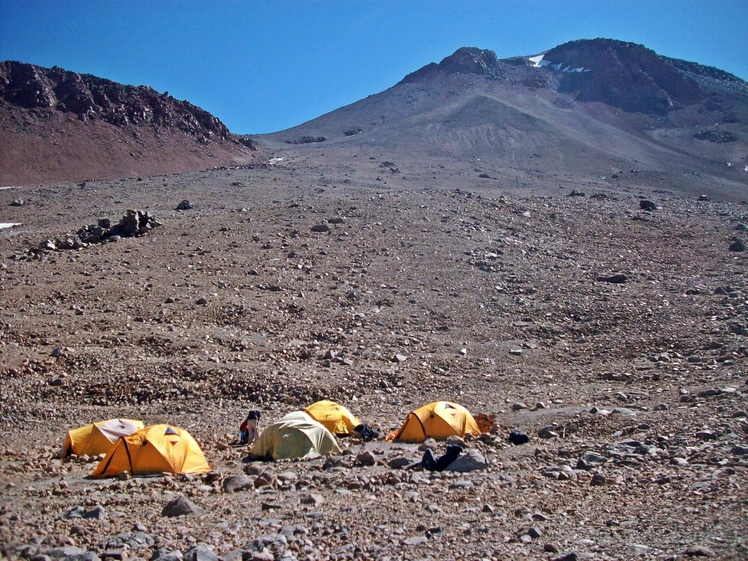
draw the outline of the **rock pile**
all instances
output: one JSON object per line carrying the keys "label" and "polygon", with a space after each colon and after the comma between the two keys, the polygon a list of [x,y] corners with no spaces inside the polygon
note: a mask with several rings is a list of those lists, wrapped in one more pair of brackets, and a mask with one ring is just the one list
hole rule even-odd
{"label": "rock pile", "polygon": [[[153,215],[146,211],[140,211],[129,209],[116,225],[112,225],[110,219],[99,219],[96,224],[92,224],[82,227],[74,234],[59,238],[47,239],[39,243],[38,247],[30,249],[25,253],[27,258],[39,257],[46,252],[68,250],[79,250],[94,244],[100,244],[106,242],[115,242],[124,237],[133,237],[145,235],[160,224]],[[15,259],[21,259],[20,255],[16,254]]]}

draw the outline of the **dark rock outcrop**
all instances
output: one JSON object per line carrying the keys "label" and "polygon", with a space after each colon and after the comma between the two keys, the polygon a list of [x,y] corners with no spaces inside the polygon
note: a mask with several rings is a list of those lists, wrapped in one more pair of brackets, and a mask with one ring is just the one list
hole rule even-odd
{"label": "dark rock outcrop", "polygon": [[[0,62],[0,98],[11,104],[28,109],[52,109],[76,114],[80,120],[98,119],[117,126],[132,125],[154,125],[160,127],[176,128],[193,136],[225,140],[232,136],[226,126],[217,118],[206,111],[186,101],[179,101],[165,93],[159,93],[148,86],[135,86],[125,85],[87,74],[79,74],[56,67],[46,68],[14,61]],[[246,146],[247,139],[236,139]]]}
{"label": "dark rock outcrop", "polygon": [[699,102],[703,96],[696,81],[684,74],[666,58],[658,55],[653,51],[637,44],[606,39],[574,41],[557,46],[544,54],[542,62],[550,68],[563,73],[557,90],[562,93],[574,93],[577,101],[597,101],[618,107],[626,111],[654,114],[663,114],[674,108]]}
{"label": "dark rock outcrop", "polygon": [[453,54],[445,58],[438,64],[432,63],[406,76],[400,83],[419,82],[437,73],[452,74],[458,73],[479,75],[496,79],[502,78],[505,74],[504,63],[498,60],[496,53],[490,50],[484,50],[473,47],[462,47]]}

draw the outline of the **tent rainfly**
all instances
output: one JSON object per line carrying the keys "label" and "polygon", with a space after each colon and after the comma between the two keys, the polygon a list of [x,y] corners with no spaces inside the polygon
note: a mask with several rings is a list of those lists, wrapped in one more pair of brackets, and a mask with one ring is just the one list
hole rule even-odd
{"label": "tent rainfly", "polygon": [[403,425],[398,430],[387,436],[387,441],[421,442],[428,438],[442,440],[455,435],[463,438],[467,433],[477,437],[482,433],[475,420],[468,410],[459,404],[443,401],[438,401],[423,406],[409,413]]}
{"label": "tent rainfly", "polygon": [[122,419],[111,419],[98,422],[71,430],[67,433],[60,457],[64,458],[72,454],[94,456],[107,453],[112,449],[119,438],[129,435],[144,427],[143,422],[138,420]]}
{"label": "tent rainfly", "polygon": [[91,476],[100,478],[116,476],[125,471],[133,475],[142,475],[158,473],[172,473],[199,474],[207,472],[211,469],[196,441],[187,431],[164,424],[147,427],[118,440],[114,447],[97,466]]}
{"label": "tent rainfly", "polygon": [[336,439],[330,431],[303,411],[296,411],[287,415],[264,430],[251,449],[251,454],[256,456],[263,457],[271,456],[274,460],[283,459],[305,458],[313,454],[324,455],[341,451]]}
{"label": "tent rainfly", "polygon": [[359,420],[354,416],[350,412],[347,408],[332,401],[326,400],[321,400],[309,406],[305,410],[306,413],[315,420],[320,423],[332,433],[336,435],[345,435],[350,434],[355,427],[361,424]]}

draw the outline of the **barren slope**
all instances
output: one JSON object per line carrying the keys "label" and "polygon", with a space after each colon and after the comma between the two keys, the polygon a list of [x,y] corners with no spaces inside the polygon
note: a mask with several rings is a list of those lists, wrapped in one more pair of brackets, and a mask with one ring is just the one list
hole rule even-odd
{"label": "barren slope", "polygon": [[[707,190],[737,201],[744,198],[748,180],[748,119],[744,107],[748,102],[748,89],[745,82],[717,70],[663,58],[639,46],[645,60],[634,69],[613,65],[605,48],[628,53],[628,45],[613,41],[593,43],[589,50],[600,58],[596,63],[574,50],[576,44],[550,51],[538,66],[538,57],[498,61],[490,51],[461,49],[438,65],[430,65],[410,75],[394,87],[289,130],[257,137],[265,146],[307,155],[324,153],[325,158],[343,161],[355,155],[380,156],[408,165],[446,166],[465,175],[477,171],[509,180],[522,176],[520,183],[530,183],[538,172],[570,182],[583,182],[625,172],[641,172],[656,175],[661,186],[693,194]],[[657,78],[636,86],[631,80],[645,69]],[[594,66],[579,72],[569,72],[564,57],[572,63]],[[605,92],[626,91],[631,103]],[[681,91],[687,83],[693,92],[689,95],[672,93]]]}

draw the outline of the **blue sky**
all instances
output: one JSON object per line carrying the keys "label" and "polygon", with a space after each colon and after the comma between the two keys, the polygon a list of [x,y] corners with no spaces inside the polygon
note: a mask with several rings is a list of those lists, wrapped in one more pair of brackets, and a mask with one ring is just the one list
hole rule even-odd
{"label": "blue sky", "polygon": [[639,43],[664,55],[718,67],[748,81],[748,1],[744,0],[502,0],[485,1],[345,0],[246,0],[76,1],[0,0],[0,60],[14,60],[92,74],[126,84],[147,85],[180,99],[186,99],[218,116],[235,133],[262,133],[285,129],[390,87],[407,74],[430,62],[437,62],[464,45],[494,50],[500,58],[535,54],[574,39],[604,37]]}

